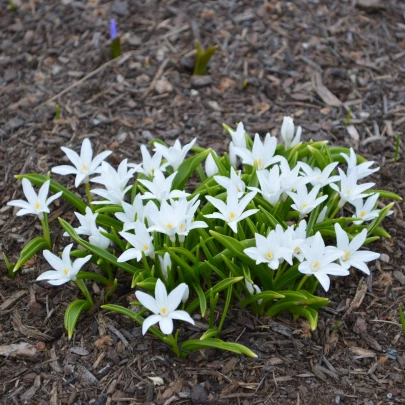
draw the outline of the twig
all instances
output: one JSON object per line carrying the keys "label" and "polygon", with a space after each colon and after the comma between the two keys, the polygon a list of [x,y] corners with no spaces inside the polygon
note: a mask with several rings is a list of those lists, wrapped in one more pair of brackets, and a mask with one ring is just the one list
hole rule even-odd
{"label": "twig", "polygon": [[157,81],[161,76],[166,66],[170,60],[170,58],[166,58],[162,63],[155,75],[149,86],[141,96],[140,99],[142,100],[146,98],[153,90]]}
{"label": "twig", "polygon": [[120,62],[122,59],[126,58],[130,55],[140,53],[144,50],[133,50],[124,53],[119,57],[108,61],[99,67],[65,89],[59,93],[44,102],[34,109],[38,109],[46,104],[55,100],[59,97],[65,94],[74,88],[80,85],[88,79],[92,77],[109,66],[116,62]]}

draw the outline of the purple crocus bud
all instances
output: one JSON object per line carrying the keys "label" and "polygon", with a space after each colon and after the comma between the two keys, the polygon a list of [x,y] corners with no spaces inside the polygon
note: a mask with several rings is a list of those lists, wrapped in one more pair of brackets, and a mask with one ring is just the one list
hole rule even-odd
{"label": "purple crocus bud", "polygon": [[117,36],[117,30],[116,23],[114,19],[111,19],[110,22],[110,34],[111,40],[114,40]]}

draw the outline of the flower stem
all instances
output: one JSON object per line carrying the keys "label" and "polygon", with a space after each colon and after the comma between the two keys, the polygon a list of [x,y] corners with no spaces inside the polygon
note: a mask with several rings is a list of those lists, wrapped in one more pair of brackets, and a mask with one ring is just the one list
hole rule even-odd
{"label": "flower stem", "polygon": [[299,291],[304,284],[307,280],[309,276],[310,275],[305,275],[301,280],[296,290],[297,291]]}
{"label": "flower stem", "polygon": [[44,212],[43,216],[44,217],[40,219],[42,224],[44,237],[48,243],[50,250],[52,247],[48,220],[48,214]]}
{"label": "flower stem", "polygon": [[84,185],[85,183],[85,188],[88,201],[89,204],[93,203],[92,202],[92,197],[91,195],[89,182],[85,182]]}

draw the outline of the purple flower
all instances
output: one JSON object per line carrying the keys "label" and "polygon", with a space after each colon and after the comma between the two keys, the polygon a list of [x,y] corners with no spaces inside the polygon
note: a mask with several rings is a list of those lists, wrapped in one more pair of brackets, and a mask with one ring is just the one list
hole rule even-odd
{"label": "purple flower", "polygon": [[111,19],[110,22],[110,34],[111,40],[114,40],[117,36],[117,30],[116,23],[114,19]]}

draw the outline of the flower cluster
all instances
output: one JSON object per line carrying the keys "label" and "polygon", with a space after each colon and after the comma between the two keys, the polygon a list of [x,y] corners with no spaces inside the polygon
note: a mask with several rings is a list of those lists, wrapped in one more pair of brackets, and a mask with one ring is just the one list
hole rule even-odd
{"label": "flower cluster", "polygon": [[[28,201],[12,201],[8,204],[23,208],[17,215],[36,214],[42,219],[49,211],[48,206],[55,198],[63,197],[77,208],[75,215],[80,225],[75,228],[60,218],[61,223],[66,232],[83,250],[71,251],[72,245],[66,247],[60,260],[46,249],[44,257],[54,269],[37,278],[58,285],[74,280],[90,301],[83,278],[105,283],[110,295],[116,287],[115,272],[120,269],[131,273],[138,303],[144,307],[139,316],[119,306],[109,305],[104,307],[132,317],[142,325],[143,334],[149,329],[155,334],[172,335],[174,319],[194,323],[189,314],[199,306],[203,316],[209,299],[211,308],[216,305],[219,292],[234,288],[243,305],[251,305],[257,313],[272,316],[288,311],[308,318],[312,328],[316,327],[316,311],[328,302],[326,298],[313,296],[319,283],[327,292],[330,286],[330,276],[348,276],[350,267],[371,274],[367,264],[380,256],[363,246],[388,233],[380,226],[383,218],[391,213],[391,205],[377,209],[379,197],[400,198],[392,193],[372,191],[373,182],[364,182],[365,178],[378,171],[373,162],[366,161],[351,149],[329,147],[326,142],[301,142],[302,128],[296,128],[291,117],[284,117],[281,129],[281,142],[268,133],[263,139],[257,134],[251,139],[240,122],[235,130],[225,126],[231,138],[228,155],[219,156],[214,150],[197,147],[195,139],[183,146],[178,139],[172,147],[159,142],[154,143],[153,154],[145,145],[141,145],[142,163],[130,163],[125,158],[116,169],[104,160],[112,152],[106,151],[93,158],[90,140],[84,139],[80,156],[70,148],[61,148],[74,166],[56,166],[51,172],[61,175],[75,174],[75,187],[85,184],[88,205],[56,182],[35,177],[36,184],[43,184],[37,197],[27,175],[23,180],[23,189]],[[205,338],[215,347],[223,321],[216,329],[213,316]],[[99,266],[101,273],[78,272],[90,259]],[[47,199],[49,187],[58,193]],[[177,335],[171,341],[176,354]],[[193,175],[200,177],[200,182],[189,181]],[[141,315],[147,311],[153,314],[144,320]],[[195,299],[185,307],[191,293]],[[79,258],[72,264],[69,254]],[[201,347],[195,342],[187,348]],[[183,310],[176,309],[182,302]],[[152,325],[158,324],[161,332]]]}

